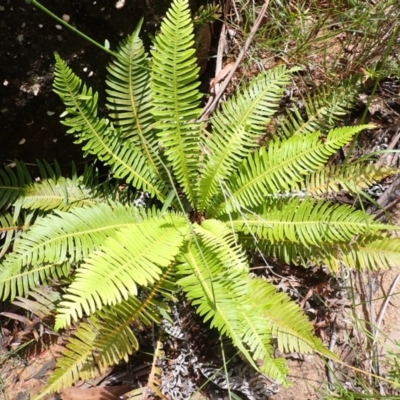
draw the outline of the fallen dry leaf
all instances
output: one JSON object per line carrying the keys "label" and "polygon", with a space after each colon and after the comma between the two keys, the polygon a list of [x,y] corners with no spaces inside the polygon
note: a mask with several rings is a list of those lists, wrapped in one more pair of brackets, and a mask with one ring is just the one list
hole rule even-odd
{"label": "fallen dry leaf", "polygon": [[232,62],[225,65],[225,66],[210,83],[210,89],[211,89],[218,83],[226,77],[236,63]]}

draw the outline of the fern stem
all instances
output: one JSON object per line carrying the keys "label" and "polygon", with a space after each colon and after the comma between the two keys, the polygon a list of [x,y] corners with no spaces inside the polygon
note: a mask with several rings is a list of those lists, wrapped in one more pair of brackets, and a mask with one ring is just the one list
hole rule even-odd
{"label": "fern stem", "polygon": [[[155,155],[159,158],[159,160],[165,171],[172,186],[171,192],[167,199],[168,200],[171,194],[171,198],[173,192],[181,210],[187,221],[189,228],[190,233],[195,242],[196,246],[199,251],[200,256],[207,268],[207,270],[211,279],[212,275],[209,268],[205,257],[202,251],[197,237],[192,224],[186,212],[183,204],[179,195],[178,190],[176,186],[170,171],[159,155]],[[212,293],[214,305],[216,304],[216,298],[213,284],[211,286]],[[166,211],[163,206],[161,215]]]}
{"label": "fern stem", "polygon": [[57,21],[61,24],[73,31],[75,33],[83,38],[92,44],[98,47],[105,52],[117,58],[122,60],[122,57],[117,53],[116,53],[97,42],[65,21],[57,16],[48,9],[41,4],[36,0],[31,0],[32,4]]}

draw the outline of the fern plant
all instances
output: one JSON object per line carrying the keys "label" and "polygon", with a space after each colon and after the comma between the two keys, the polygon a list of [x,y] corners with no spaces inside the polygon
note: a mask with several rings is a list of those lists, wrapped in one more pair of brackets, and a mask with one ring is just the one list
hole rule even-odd
{"label": "fern plant", "polygon": [[[249,253],[256,251],[296,264],[323,263],[334,273],[342,267],[375,269],[397,264],[400,256],[400,240],[386,233],[394,227],[380,223],[363,211],[326,201],[326,194],[340,190],[358,194],[369,184],[398,171],[388,168],[383,169],[359,162],[349,166],[334,166],[324,169],[327,162],[337,151],[368,125],[336,128],[313,116],[325,115],[326,105],[319,100],[309,107],[307,118],[314,121],[302,130],[300,113],[288,114],[282,133],[274,135],[265,146],[259,146],[267,125],[278,108],[280,100],[293,72],[282,65],[260,74],[245,88],[222,104],[206,123],[200,122],[201,104],[192,22],[187,0],[173,0],[149,57],[139,37],[140,26],[118,46],[117,56],[107,67],[107,104],[110,119],[98,115],[98,93],[83,83],[56,53],[54,89],[66,106],[62,122],[87,154],[94,155],[108,167],[116,185],[105,183],[99,187],[95,168],[89,168],[79,177],[75,170],[71,179],[64,178],[47,164],[41,164],[41,181],[33,181],[22,164],[18,164],[17,173],[6,167],[0,174],[0,203],[4,212],[1,221],[3,232],[13,232],[7,236],[8,251],[1,263],[0,292],[3,301],[26,296],[38,285],[52,279],[60,279],[67,286],[56,306],[55,330],[75,326],[76,330],[46,387],[37,398],[69,386],[78,379],[88,379],[130,355],[139,347],[134,327],[159,323],[166,299],[180,288],[205,321],[228,337],[253,367],[281,384],[288,384],[285,360],[272,357],[273,338],[282,352],[317,352],[330,358],[336,358],[313,334],[311,325],[298,306],[266,280],[250,275]],[[128,193],[131,187],[149,195],[159,207],[136,207]],[[344,112],[342,103],[336,106],[332,95],[329,109],[338,117]]]}

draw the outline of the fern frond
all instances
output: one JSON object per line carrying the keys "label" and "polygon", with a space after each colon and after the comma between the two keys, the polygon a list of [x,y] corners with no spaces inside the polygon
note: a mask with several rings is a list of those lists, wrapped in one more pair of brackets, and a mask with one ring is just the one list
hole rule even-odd
{"label": "fern frond", "polygon": [[327,266],[332,273],[337,273],[342,267],[346,267],[350,269],[367,269],[373,271],[384,268],[400,266],[400,239],[377,234],[368,235],[368,234],[354,239],[350,242],[330,243],[323,243],[317,246],[307,245],[296,243],[277,242],[271,243],[266,240],[260,240],[254,244],[254,237],[247,235],[239,237],[246,248],[253,249],[258,249],[267,255],[279,258],[287,263],[300,265],[321,264]]}
{"label": "fern frond", "polygon": [[159,359],[162,357],[163,353],[162,349],[163,345],[161,341],[157,341],[156,348],[155,348],[151,371],[148,379],[147,386],[151,388],[151,390],[155,392],[157,396],[158,396],[163,400],[168,400],[161,392],[160,388],[162,376],[162,371],[160,367],[156,367],[159,365]]}
{"label": "fern frond", "polygon": [[94,175],[92,167],[86,167],[84,174],[80,176],[77,175],[74,163],[72,165],[72,174],[71,178],[66,178],[62,176],[60,167],[56,161],[53,167],[45,161],[41,161],[37,160],[37,166],[39,169],[39,175],[37,179],[33,181],[27,168],[22,162],[15,162],[17,175],[8,167],[0,171],[0,204],[6,209],[12,205],[14,208],[13,215],[16,222],[22,209],[40,210],[47,211],[54,209],[66,211],[70,208],[75,206],[82,207],[82,206],[95,203],[106,197],[99,189],[94,190],[92,185],[89,185],[94,181],[87,178]]}
{"label": "fern frond", "polygon": [[22,195],[22,191],[25,185],[29,184],[32,180],[29,172],[24,164],[20,162],[16,162],[16,171],[7,166],[0,169],[0,209],[6,210],[12,205],[13,205],[18,197]]}
{"label": "fern frond", "polygon": [[300,310],[285,294],[277,294],[273,285],[259,279],[251,279],[248,275],[231,269],[229,265],[222,265],[219,260],[216,251],[207,246],[200,240],[196,246],[189,244],[186,252],[182,256],[182,263],[178,265],[178,275],[185,275],[178,282],[192,303],[197,309],[197,313],[203,317],[205,321],[210,321],[212,327],[217,327],[220,332],[231,338],[233,342],[244,354],[250,363],[254,366],[254,360],[259,359],[263,361],[263,372],[275,380],[287,384],[286,376],[287,370],[284,360],[280,359],[276,360],[272,358],[272,352],[271,341],[273,336],[278,337],[279,346],[284,351],[318,351],[326,355],[333,356],[312,334],[312,327]]}
{"label": "fern frond", "polygon": [[169,292],[172,290],[176,290],[176,286],[170,281],[170,276],[172,268],[168,268],[161,276],[158,282],[140,295],[140,299],[130,295],[127,300],[114,306],[106,306],[95,314],[96,318],[102,320],[98,329],[99,333],[93,345],[97,350],[96,361],[100,370],[104,371],[107,367],[118,363],[122,359],[128,362],[128,356],[132,354],[134,349],[138,349],[139,345],[131,326],[133,326],[139,329],[150,326],[154,323],[158,324],[160,321],[160,314],[159,309],[164,306],[154,298],[162,292]]}
{"label": "fern frond", "polygon": [[190,299],[198,314],[203,317],[204,322],[210,321],[211,327],[216,327],[222,335],[226,335],[243,354],[252,366],[257,369],[253,360],[242,340],[243,336],[242,323],[243,318],[241,308],[241,301],[246,290],[246,275],[231,268],[227,265],[222,265],[215,252],[198,240],[196,244],[190,242],[179,256],[180,263],[177,267],[177,274],[185,276],[178,280],[177,284],[181,286],[188,299]]}
{"label": "fern frond", "polygon": [[221,108],[214,113],[211,123],[213,133],[204,139],[207,156],[204,161],[205,167],[200,179],[199,188],[200,210],[204,210],[212,197],[217,192],[219,181],[228,178],[235,167],[254,147],[259,146],[258,139],[265,133],[265,128],[271,117],[276,111],[285,87],[289,84],[290,72],[283,65],[263,73],[256,77],[247,89],[222,104]]}
{"label": "fern frond", "polygon": [[310,173],[321,168],[335,152],[349,141],[354,134],[369,127],[368,125],[339,128],[330,131],[325,141],[319,140],[319,132],[305,135],[297,135],[285,140],[271,141],[268,147],[252,153],[241,163],[237,172],[232,174],[225,187],[220,188],[227,193],[221,193],[216,199],[215,204],[209,207],[210,214],[214,216],[236,208],[236,203],[248,207],[259,205],[266,197],[279,195],[288,191],[292,192],[300,189],[299,183]]}
{"label": "fern frond", "polygon": [[163,168],[160,163],[159,148],[154,126],[154,120],[151,112],[150,77],[150,66],[147,53],[145,53],[143,44],[139,36],[142,23],[142,19],[133,33],[121,42],[117,51],[120,57],[113,60],[109,65],[107,69],[109,73],[106,82],[109,88],[105,91],[110,95],[107,98],[110,116],[115,121],[115,125],[121,128],[121,138],[131,140],[135,146],[140,147],[145,158],[156,174],[160,175],[164,174]]}
{"label": "fern frond", "polygon": [[[245,308],[245,314],[249,313],[249,318],[253,321],[252,316],[263,316],[265,327],[259,326],[257,330],[267,329],[276,337],[278,346],[281,352],[299,352],[304,354],[316,351],[333,359],[338,358],[326,348],[319,339],[313,335],[313,327],[301,310],[285,293],[278,293],[274,285],[260,278],[249,279],[248,298],[251,305]],[[258,317],[258,323],[263,321]]]}
{"label": "fern frond", "polygon": [[22,208],[33,210],[38,209],[43,211],[47,211],[55,209],[62,211],[67,211],[73,207],[82,207],[86,205],[94,205],[99,199],[93,198],[91,189],[85,188],[78,182],[75,181],[68,178],[60,178],[57,180],[48,179],[41,181],[32,183],[24,187],[22,193],[23,195],[16,204]]}
{"label": "fern frond", "polygon": [[71,178],[64,178],[59,165],[55,160],[53,168],[47,161],[36,160],[39,171],[39,179],[37,179],[23,188],[23,195],[18,199],[14,205],[16,209],[22,208],[34,210],[37,209],[44,211],[55,209],[66,211],[73,207],[81,207],[93,204],[101,200],[93,193],[92,187],[84,184],[88,182],[88,174],[93,175],[93,168],[87,166],[82,176],[78,176],[75,164],[72,162]]}
{"label": "fern frond", "polygon": [[142,144],[146,133],[151,130],[152,122],[149,85],[150,81],[150,68],[147,54],[145,52],[142,40],[139,37],[139,35],[143,20],[141,20],[132,34],[122,40],[118,47],[117,52],[119,57],[112,60],[107,67],[108,75],[106,81],[107,86],[110,87],[106,91],[109,96],[107,98],[107,106],[110,111],[109,115],[115,120],[115,125],[121,127],[121,138],[127,138],[138,145]]}
{"label": "fern frond", "polygon": [[2,259],[18,236],[24,231],[28,230],[35,221],[36,216],[36,212],[22,213],[18,211],[18,218],[16,218],[15,213],[11,213],[5,212],[0,216],[0,234],[2,237],[3,241],[0,252],[0,259]]}
{"label": "fern frond", "polygon": [[325,201],[318,201],[308,198],[303,199],[295,198],[268,199],[263,205],[247,213],[232,213],[219,218],[225,220],[226,226],[231,228],[238,232],[242,232],[246,234],[252,234],[255,241],[259,239],[265,239],[271,243],[279,242],[294,243],[301,243],[305,245],[324,245],[328,243],[338,243],[352,240],[356,234],[357,235],[392,229],[400,228],[375,222],[373,216],[349,206],[336,204]]}
{"label": "fern frond", "polygon": [[59,279],[70,275],[71,269],[71,265],[68,261],[63,263],[41,264],[27,267],[22,270],[18,269],[14,270],[10,268],[1,268],[0,277],[0,291],[1,299],[13,300],[17,295],[25,297],[27,292],[40,284],[40,283],[45,284],[49,277]]}
{"label": "fern frond", "polygon": [[193,26],[187,0],[174,0],[171,5],[161,25],[161,32],[155,37],[154,44],[155,50],[151,51],[152,57],[151,72],[152,112],[157,121],[156,126],[160,143],[177,179],[186,194],[189,201],[193,203],[195,199],[195,190],[197,179],[200,150],[200,139],[201,123],[195,121],[199,116],[201,111],[199,107],[201,95],[198,90],[199,85],[198,76],[199,69],[195,55]]}
{"label": "fern frond", "polygon": [[157,218],[145,220],[140,224],[127,228],[119,229],[115,236],[107,239],[97,252],[86,258],[85,263],[78,268],[75,280],[70,286],[60,306],[56,320],[56,329],[62,328],[81,317],[84,311],[88,316],[105,305],[116,304],[127,298],[129,294],[137,295],[137,285],[147,286],[160,279],[162,268],[169,266],[178,252],[188,229],[185,218],[175,217],[172,223]]}
{"label": "fern frond", "polygon": [[107,119],[97,117],[97,108],[98,94],[93,92],[91,88],[87,88],[56,53],[56,62],[54,86],[54,91],[60,96],[67,108],[66,113],[71,116],[67,118],[62,122],[70,128],[67,133],[73,133],[77,138],[76,143],[86,143],[83,148],[86,154],[95,154],[101,161],[110,166],[113,173],[116,178],[124,179],[138,189],[144,190],[161,200],[165,199],[165,188],[158,175],[153,171],[140,149],[136,148],[131,142],[121,142],[120,134]]}
{"label": "fern frond", "polygon": [[358,237],[352,244],[339,244],[342,265],[348,266],[350,268],[356,268],[360,270],[367,269],[371,271],[386,268],[400,266],[400,238],[383,235],[366,235]]}
{"label": "fern frond", "polygon": [[55,371],[50,376],[46,386],[38,395],[34,397],[34,400],[38,400],[42,398],[46,395],[69,387],[79,379],[88,380],[97,376],[98,372],[95,358],[93,353],[94,349],[94,344],[98,334],[96,321],[93,317],[89,323],[81,323],[74,336],[69,338],[66,348],[58,359]]}
{"label": "fern frond", "polygon": [[[259,370],[272,379],[285,386],[290,385],[286,377],[289,371],[286,362],[283,358],[274,358],[273,356],[272,341],[273,337],[270,329],[267,329],[266,318],[263,312],[259,308],[259,304],[258,303],[255,309],[253,306],[255,298],[251,298],[251,294],[249,292],[249,298],[244,300],[243,301],[242,313],[243,333],[243,340],[247,345],[251,353],[254,360],[262,360],[263,363]],[[269,300],[262,298],[262,302],[266,302]],[[260,298],[256,302],[260,303]]]}
{"label": "fern frond", "polygon": [[0,254],[0,259],[5,255],[11,244],[16,232],[22,228],[20,224],[15,222],[12,214],[7,212],[0,214],[0,234],[3,238],[4,242],[2,244]]}
{"label": "fern frond", "polygon": [[345,116],[349,114],[355,103],[360,90],[360,86],[357,81],[353,78],[347,80],[339,85],[327,88],[323,86],[317,89],[313,94],[307,93],[307,97],[302,103],[304,110],[300,110],[297,105],[292,104],[292,110],[287,109],[286,116],[280,119],[276,127],[275,134],[282,138],[288,138],[294,135],[300,135],[317,131],[325,133],[334,128]]}
{"label": "fern frond", "polygon": [[[141,299],[130,296],[122,303],[105,307],[89,318],[89,324],[81,323],[77,332],[67,345],[67,349],[57,363],[56,371],[53,373],[46,386],[37,398],[38,399],[47,394],[69,386],[79,378],[83,379],[91,374],[98,374],[98,370],[103,371],[108,367],[116,364],[123,359],[127,361],[129,356],[139,347],[138,341],[132,329],[132,325],[139,327],[148,326],[159,321],[159,308],[163,306],[153,298],[161,292],[177,289],[170,280],[171,269],[167,269],[155,286],[149,288],[145,295],[141,294]],[[82,342],[82,352],[77,349]],[[88,330],[94,334],[89,335]],[[89,345],[91,352],[87,351]]]}
{"label": "fern frond", "polygon": [[213,249],[218,256],[222,265],[229,265],[229,268],[242,272],[248,272],[248,268],[247,256],[240,245],[238,245],[236,236],[223,222],[216,220],[210,219],[203,221],[201,225],[194,224],[193,228],[194,232],[200,236],[207,247]]}
{"label": "fern frond", "polygon": [[[43,319],[53,314],[56,307],[56,303],[61,299],[60,293],[52,290],[47,287],[43,286],[39,286],[31,290],[26,293],[25,297],[21,297],[17,296],[16,299],[12,303],[17,306],[22,308],[32,313],[41,319]],[[32,297],[34,300],[29,299],[28,297]]]}
{"label": "fern frond", "polygon": [[293,352],[308,353],[316,351],[331,358],[336,358],[313,334],[313,327],[297,305],[284,293],[277,293],[274,285],[260,278],[251,279],[247,277],[247,290],[245,296],[241,299],[243,320],[243,340],[248,346],[255,360],[262,360],[263,364],[260,368],[261,372],[285,386],[289,384],[286,377],[288,370],[284,359],[272,359],[271,339],[276,338],[278,346],[281,352]]}
{"label": "fern frond", "polygon": [[[10,295],[12,300],[17,293],[22,296],[26,290],[38,284],[37,277],[47,277],[55,271],[58,267],[50,267],[42,264],[50,263],[57,264],[79,262],[97,248],[109,237],[114,237],[119,229],[140,223],[146,217],[135,208],[116,204],[109,205],[100,203],[93,207],[75,208],[67,212],[55,211],[54,214],[38,219],[32,228],[26,232],[14,247],[13,251],[4,259],[0,275],[0,297],[4,299]],[[20,271],[24,266],[31,266],[26,270]]]}
{"label": "fern frond", "polygon": [[399,173],[398,169],[390,167],[374,165],[375,164],[368,165],[358,162],[350,164],[326,166],[315,172],[307,176],[302,190],[308,195],[314,196],[318,196],[335,193],[342,191],[348,192],[352,194],[356,194],[389,176]]}

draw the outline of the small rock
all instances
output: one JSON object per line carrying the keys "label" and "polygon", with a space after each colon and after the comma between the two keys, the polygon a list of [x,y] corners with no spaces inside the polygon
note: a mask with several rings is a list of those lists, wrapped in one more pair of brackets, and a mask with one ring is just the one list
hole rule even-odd
{"label": "small rock", "polygon": [[5,9],[5,7],[4,6],[0,6],[0,11],[4,11]]}
{"label": "small rock", "polygon": [[54,26],[57,28],[55,29],[62,30],[62,26],[58,24]]}
{"label": "small rock", "polygon": [[23,145],[26,141],[26,139],[25,138],[21,139],[18,143],[19,145]]}
{"label": "small rock", "polygon": [[115,3],[115,8],[119,9],[123,8],[125,4],[125,0],[120,0]]}
{"label": "small rock", "polygon": [[6,80],[4,80],[3,84],[4,86],[8,86],[9,82]]}
{"label": "small rock", "polygon": [[70,20],[70,16],[67,14],[63,14],[62,19],[66,22],[68,23]]}
{"label": "small rock", "polygon": [[50,116],[54,115],[56,113],[52,111],[47,111],[47,115]]}
{"label": "small rock", "polygon": [[37,96],[40,91],[40,85],[38,84],[34,84],[33,86],[32,84],[31,90],[35,97],[36,96]]}

